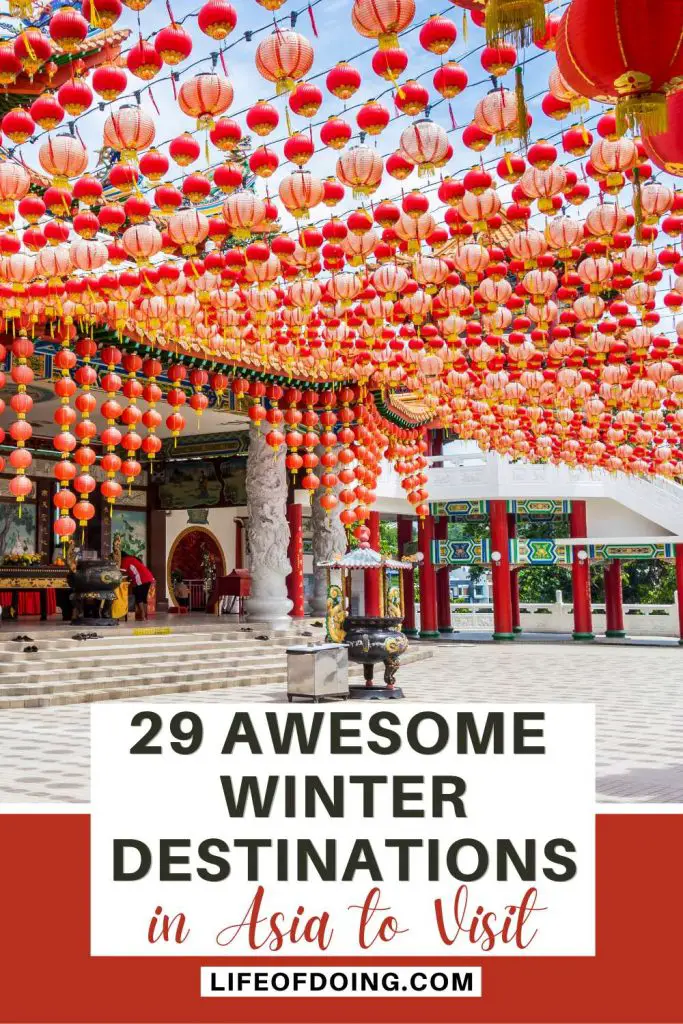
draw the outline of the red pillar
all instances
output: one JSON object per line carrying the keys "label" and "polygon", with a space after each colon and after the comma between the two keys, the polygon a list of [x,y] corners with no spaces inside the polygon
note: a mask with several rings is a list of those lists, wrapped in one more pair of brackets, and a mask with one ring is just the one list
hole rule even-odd
{"label": "red pillar", "polygon": [[[493,595],[494,630],[493,639],[504,641],[514,639],[512,614],[511,579],[509,557],[507,505],[506,500],[490,500],[489,510],[491,542]],[[498,554],[500,558],[494,559],[493,554]]]}
{"label": "red pillar", "polygon": [[[414,571],[403,572],[404,602],[403,632],[409,636],[417,635],[415,623]],[[413,519],[408,516],[397,516],[397,525],[398,556],[400,560],[406,552],[406,547],[412,543],[413,537]]]}
{"label": "red pillar", "polygon": [[243,569],[243,523],[239,518],[235,522],[235,569]]}
{"label": "red pillar", "polygon": [[[365,569],[364,574],[364,615],[369,616],[377,616],[381,615],[380,596],[380,571],[376,569]],[[379,552],[380,548],[380,517],[378,512],[372,511],[369,516],[367,523],[370,533],[369,545],[372,550]]]}
{"label": "red pillar", "polygon": [[604,579],[606,610],[606,637],[625,637],[621,570],[621,562],[617,558],[606,563],[604,569]]}
{"label": "red pillar", "polygon": [[432,559],[432,542],[434,538],[434,521],[432,515],[428,515],[418,521],[418,547],[423,556],[419,570],[420,616],[420,638],[437,638],[439,634],[437,626],[436,575]]}
{"label": "red pillar", "polygon": [[[573,636],[574,640],[594,640],[592,625],[590,585],[590,566],[585,546],[573,546],[572,579],[574,617],[574,627]],[[573,500],[570,516],[570,534],[572,538],[587,538],[586,502],[579,500]]]}
{"label": "red pillar", "polygon": [[[453,629],[451,616],[450,595],[450,566],[443,566],[435,570],[436,576],[437,612],[438,629],[440,633],[452,633]],[[435,540],[448,540],[448,517],[440,516],[434,523]]]}
{"label": "red pillar", "polygon": [[683,646],[683,543],[676,545],[676,563],[677,598],[679,622],[679,643]]}
{"label": "red pillar", "polygon": [[[511,568],[511,595],[512,621],[513,633],[522,633],[520,606],[519,585],[519,568]],[[516,513],[512,512],[508,514],[508,535],[509,539],[516,539],[517,533],[517,528]]]}
{"label": "red pillar", "polygon": [[293,605],[289,615],[294,618],[303,618],[305,613],[304,590],[303,518],[303,508],[300,504],[290,503],[287,510],[290,533],[290,537],[288,549],[288,556],[291,566],[291,571],[287,578],[287,594]]}

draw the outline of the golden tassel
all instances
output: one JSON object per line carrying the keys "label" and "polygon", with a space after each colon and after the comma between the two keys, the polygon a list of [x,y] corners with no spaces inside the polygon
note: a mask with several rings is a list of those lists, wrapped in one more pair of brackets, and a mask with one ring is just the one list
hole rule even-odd
{"label": "golden tassel", "polygon": [[635,221],[635,236],[638,243],[642,241],[643,218],[642,197],[642,191],[640,178],[640,174],[638,168],[634,168],[633,173],[633,206]]}
{"label": "golden tassel", "polygon": [[618,100],[615,111],[617,131],[622,135],[629,129],[635,133],[651,136],[666,133],[668,126],[668,116],[666,96],[662,93],[650,93],[624,97]]}
{"label": "golden tassel", "polygon": [[521,66],[517,66],[515,70],[515,94],[517,106],[517,135],[524,147],[528,144],[529,134],[528,115],[527,106],[524,93],[523,74]]}
{"label": "golden tassel", "polygon": [[487,42],[491,44],[502,36],[511,40],[516,46],[521,47],[529,45],[544,35],[546,28],[546,16],[544,0],[488,0],[486,11],[486,30]]}

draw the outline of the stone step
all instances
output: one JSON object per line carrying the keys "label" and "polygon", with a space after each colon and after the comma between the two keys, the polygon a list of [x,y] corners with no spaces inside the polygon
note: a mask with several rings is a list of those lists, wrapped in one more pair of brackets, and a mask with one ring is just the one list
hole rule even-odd
{"label": "stone step", "polygon": [[[137,635],[130,633],[103,634],[92,640],[77,641],[68,636],[46,638],[38,631],[32,642],[42,651],[67,651],[103,649],[108,650],[133,647],[142,649],[161,645],[186,645],[197,642],[248,642],[259,635],[268,635],[270,643],[285,645],[303,638],[311,641],[323,637],[324,630],[313,630],[294,633],[273,633],[264,628],[247,631],[217,630],[148,635]],[[29,642],[3,641],[0,645],[0,654],[9,656],[20,653]],[[26,635],[32,635],[29,631]]]}
{"label": "stone step", "polygon": [[230,680],[239,678],[251,683],[269,682],[273,675],[286,675],[286,663],[279,661],[272,662],[262,659],[259,665],[252,664],[232,670],[224,664],[204,666],[179,674],[160,666],[142,675],[125,672],[104,677],[77,679],[50,680],[38,679],[31,681],[24,680],[10,684],[3,682],[0,686],[0,707],[7,698],[23,698],[28,702],[45,695],[94,691],[106,692],[111,689],[126,688],[139,688],[147,692],[149,687],[161,683],[179,687],[194,682],[206,682],[207,687],[221,687],[232,684]]}
{"label": "stone step", "polygon": [[[4,685],[0,686],[0,709],[25,708],[64,705],[104,700],[135,698],[144,699],[161,694],[179,694],[261,684],[286,684],[287,675],[286,665],[261,658],[258,667],[247,672],[238,667],[234,674],[226,676],[225,664],[210,670],[203,668],[184,674],[182,679],[159,674],[151,677],[133,676],[124,676],[114,679],[110,675],[97,686],[92,679],[79,682],[71,680],[60,683],[38,683],[23,693],[7,692]],[[401,665],[405,666],[432,657],[433,651],[423,648],[408,651],[401,659]],[[362,667],[352,663],[349,667],[349,678],[356,680],[362,678]]]}
{"label": "stone step", "polygon": [[41,672],[17,674],[0,678],[0,696],[9,689],[16,695],[22,692],[33,692],[37,686],[54,687],[86,684],[95,688],[110,686],[120,678],[145,680],[162,675],[182,680],[191,674],[198,672],[208,672],[221,671],[225,674],[238,671],[243,674],[258,673],[263,665],[280,669],[286,669],[286,660],[282,658],[270,659],[261,657],[240,661],[221,658],[212,660],[203,660],[201,664],[193,666],[189,664],[183,666],[167,665],[162,662],[153,666],[124,665],[116,667],[116,671],[105,671],[94,672],[83,669],[51,675]]}
{"label": "stone step", "polygon": [[61,650],[41,650],[40,645],[37,652],[25,653],[21,650],[7,655],[0,655],[0,680],[7,671],[16,671],[18,665],[30,669],[36,665],[65,671],[69,668],[84,665],[104,665],[112,667],[124,660],[136,659],[144,662],[149,660],[150,656],[157,660],[169,658],[179,661],[200,658],[208,654],[223,652],[227,656],[246,654],[267,650],[285,654],[287,647],[295,643],[300,644],[304,638],[291,638],[285,642],[271,639],[265,640],[250,639],[233,641],[222,638],[215,640],[194,640],[172,645],[160,643],[152,648],[135,645],[123,645],[119,648],[105,647],[84,643]]}

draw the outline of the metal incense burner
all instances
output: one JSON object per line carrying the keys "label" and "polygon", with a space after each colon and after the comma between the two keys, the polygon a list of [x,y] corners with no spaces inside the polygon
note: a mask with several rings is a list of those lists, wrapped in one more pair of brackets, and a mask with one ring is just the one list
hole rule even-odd
{"label": "metal incense burner", "polygon": [[[400,657],[408,648],[408,640],[401,628],[403,623],[405,574],[410,573],[408,584],[412,585],[412,574],[422,555],[412,556],[399,561],[385,557],[366,546],[361,547],[318,564],[327,571],[327,638],[334,643],[343,643],[348,649],[349,660],[363,665],[365,684],[350,686],[350,697],[358,699],[395,699],[404,697],[402,690],[394,684]],[[351,613],[352,573],[360,570],[376,570],[379,574],[380,615],[355,615]],[[384,685],[374,685],[374,668],[378,664],[384,664]],[[336,570],[340,575],[340,583],[333,582],[332,574]]]}

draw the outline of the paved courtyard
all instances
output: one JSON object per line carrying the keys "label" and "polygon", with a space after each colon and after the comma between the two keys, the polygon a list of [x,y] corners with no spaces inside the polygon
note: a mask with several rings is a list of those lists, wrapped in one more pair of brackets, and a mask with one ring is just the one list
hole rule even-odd
{"label": "paved courtyard", "polygon": [[[440,701],[595,702],[597,709],[597,799],[602,802],[683,803],[683,650],[678,647],[616,646],[543,643],[504,646],[453,642],[433,646],[433,658],[407,666],[398,677],[408,700]],[[62,707],[0,711],[0,802],[89,802],[89,704]],[[148,703],[180,701],[184,702],[285,701],[284,686],[274,684],[150,698]]]}

